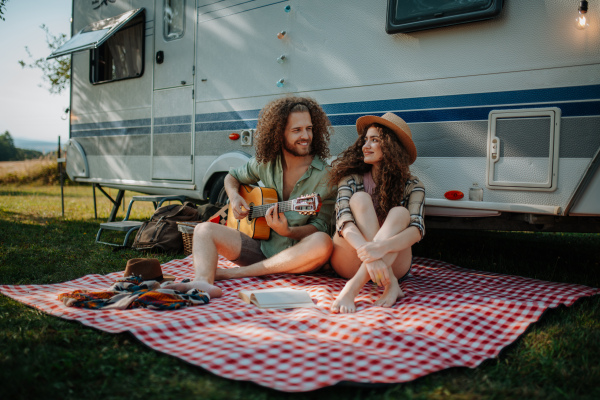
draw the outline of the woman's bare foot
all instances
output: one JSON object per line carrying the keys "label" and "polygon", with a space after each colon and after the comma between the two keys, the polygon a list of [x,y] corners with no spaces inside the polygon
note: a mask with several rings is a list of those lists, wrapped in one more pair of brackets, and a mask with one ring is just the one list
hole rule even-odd
{"label": "woman's bare foot", "polygon": [[170,289],[179,291],[185,293],[192,289],[196,289],[205,292],[209,294],[211,298],[216,298],[222,296],[222,291],[218,286],[212,285],[207,282],[203,281],[192,281],[184,283],[176,283],[168,284],[163,287],[166,289]]}
{"label": "woman's bare foot", "polygon": [[384,291],[380,298],[376,301],[374,305],[377,306],[384,307],[388,308],[393,306],[399,298],[405,297],[405,295],[399,286],[397,279],[393,278],[390,283],[387,287],[385,287]]}
{"label": "woman's bare foot", "polygon": [[363,286],[353,278],[347,282],[343,289],[333,303],[330,309],[331,313],[354,313],[356,310],[356,306],[354,300]]}

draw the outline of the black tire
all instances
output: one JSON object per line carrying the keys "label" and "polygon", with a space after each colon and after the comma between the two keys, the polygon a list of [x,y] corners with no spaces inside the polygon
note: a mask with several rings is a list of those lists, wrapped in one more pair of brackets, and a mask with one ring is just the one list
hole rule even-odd
{"label": "black tire", "polygon": [[215,204],[227,204],[229,200],[226,192],[224,186],[224,181],[227,174],[226,173],[222,173],[215,179],[212,185],[209,195],[208,199],[210,203]]}

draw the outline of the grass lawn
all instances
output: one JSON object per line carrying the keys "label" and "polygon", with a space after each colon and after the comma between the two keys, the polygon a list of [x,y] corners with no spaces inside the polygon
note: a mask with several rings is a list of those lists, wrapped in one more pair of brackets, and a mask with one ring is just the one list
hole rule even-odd
{"label": "grass lawn", "polygon": [[[366,386],[338,386],[300,394],[281,393],[249,383],[226,380],[177,359],[151,350],[128,334],[110,334],[47,315],[0,295],[0,399],[134,399],[138,398],[169,399],[381,399],[411,398],[424,399],[523,399],[596,399],[600,397],[600,296],[583,299],[571,307],[550,310],[517,341],[502,352],[499,358],[486,361],[476,369],[454,368],[429,375],[409,383],[374,387]],[[94,241],[99,223],[107,219],[112,205],[98,192],[98,219],[94,219],[92,189],[88,186],[70,186],[65,188],[65,218],[61,217],[60,188],[56,186],[29,186],[1,185],[0,190],[0,284],[41,284],[62,282],[93,273],[104,274],[124,269],[126,261],[140,255],[132,250],[113,251],[109,246],[96,245]],[[415,246],[415,255],[438,259],[468,268],[526,276],[546,280],[600,287],[600,234],[571,234],[450,231],[430,230],[424,240]],[[137,202],[131,218],[140,219],[151,216],[153,206]],[[163,263],[183,255],[157,256]],[[132,194],[127,192],[126,204]]]}

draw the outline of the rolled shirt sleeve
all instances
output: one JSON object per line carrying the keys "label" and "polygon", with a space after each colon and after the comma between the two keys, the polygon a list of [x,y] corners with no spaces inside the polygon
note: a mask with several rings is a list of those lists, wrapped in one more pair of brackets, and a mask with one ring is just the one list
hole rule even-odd
{"label": "rolled shirt sleeve", "polygon": [[342,231],[346,223],[351,222],[355,223],[355,219],[350,208],[350,199],[355,192],[360,191],[364,191],[364,187],[361,175],[350,175],[341,179],[337,188],[337,195],[335,207],[336,221],[336,231],[340,237],[343,237]]}
{"label": "rolled shirt sleeve", "polygon": [[425,234],[424,212],[425,190],[424,186],[417,177],[411,176],[406,185],[404,198],[405,198],[403,205],[408,209],[410,216],[410,221],[409,226],[414,226],[418,228],[421,234],[421,240]]}

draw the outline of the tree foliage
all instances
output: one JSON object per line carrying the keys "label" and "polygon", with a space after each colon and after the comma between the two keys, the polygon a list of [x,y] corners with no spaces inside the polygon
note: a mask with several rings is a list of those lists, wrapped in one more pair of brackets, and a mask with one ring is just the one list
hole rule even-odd
{"label": "tree foliage", "polygon": [[6,7],[6,2],[8,2],[8,0],[0,0],[0,20],[5,20],[4,15],[4,11]]}
{"label": "tree foliage", "polygon": [[0,161],[18,161],[28,159],[37,158],[43,155],[43,153],[33,150],[21,149],[15,147],[13,139],[8,130],[3,133],[5,134],[0,134]]}
{"label": "tree foliage", "polygon": [[[49,60],[44,57],[35,59],[28,47],[24,47],[29,57],[29,63],[19,59],[19,64],[24,68],[40,69],[43,73],[43,78],[49,85],[48,90],[54,94],[59,94],[68,88],[71,76],[71,58],[67,56],[60,57]],[[46,33],[46,42],[51,52],[60,47],[67,39],[67,35],[63,33],[56,35],[50,32],[46,25],[41,25],[41,29]]]}

